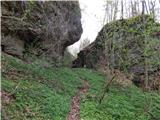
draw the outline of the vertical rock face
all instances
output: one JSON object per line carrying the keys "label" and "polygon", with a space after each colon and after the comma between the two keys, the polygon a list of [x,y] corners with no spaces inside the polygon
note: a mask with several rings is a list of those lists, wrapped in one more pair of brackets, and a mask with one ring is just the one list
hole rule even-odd
{"label": "vertical rock face", "polygon": [[[106,24],[102,30],[100,31],[98,36],[95,41],[89,46],[83,50],[78,54],[78,58],[74,61],[73,62],[73,67],[83,67],[85,66],[89,68],[97,68],[106,67],[111,68],[118,69],[124,72],[128,72],[133,74],[133,81],[134,81],[138,83],[144,82],[145,75],[146,65],[145,61],[147,61],[147,69],[149,76],[149,81],[154,81],[154,80],[158,82],[160,80],[160,47],[160,40],[159,36],[160,30],[160,25],[159,23],[155,23],[153,19],[149,16],[145,15],[147,16],[140,16],[125,20],[120,20],[110,23]],[[156,84],[160,87],[160,82]]]}
{"label": "vertical rock face", "polygon": [[46,57],[51,60],[55,59],[61,56],[63,53],[66,47],[70,45],[79,40],[80,37],[82,32],[81,21],[81,15],[79,5],[80,4],[76,1],[49,1],[45,2],[33,1],[18,1],[20,2],[12,1],[3,1],[1,2],[2,8],[2,28],[2,47],[3,51],[8,53],[19,57],[22,58],[24,57],[24,53],[29,53],[33,54],[37,56],[42,56]]}

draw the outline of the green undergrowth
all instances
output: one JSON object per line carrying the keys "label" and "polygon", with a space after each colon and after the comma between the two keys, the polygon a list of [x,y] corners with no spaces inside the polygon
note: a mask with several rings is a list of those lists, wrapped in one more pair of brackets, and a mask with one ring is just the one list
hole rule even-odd
{"label": "green undergrowth", "polygon": [[79,69],[76,73],[80,74],[82,79],[84,79],[88,80],[90,87],[88,94],[82,98],[80,115],[81,113],[81,120],[155,120],[153,119],[158,120],[160,119],[160,91],[156,91],[146,92],[142,91],[142,89],[137,87],[133,85],[129,86],[125,86],[114,84],[115,82],[112,83],[109,88],[108,92],[106,93],[104,98],[101,104],[99,103],[100,97],[101,97],[104,90],[104,86],[107,86],[104,84],[108,83],[108,78],[103,76],[102,74],[97,72],[98,71],[89,71],[85,69]]}
{"label": "green undergrowth", "polygon": [[82,86],[83,82],[82,80],[87,80],[89,84],[89,90],[87,95],[82,95],[81,108],[80,112],[82,120],[145,120],[160,119],[160,97],[159,93],[144,92],[140,89],[134,86],[124,87],[116,85],[112,85],[109,90],[101,104],[98,104],[99,98],[102,94],[103,88],[105,84],[107,79],[104,75],[99,72],[87,69],[83,69],[75,68],[74,69],[68,68],[59,68],[41,67],[37,65],[25,63],[13,57],[3,54],[1,58],[2,66],[2,79],[1,83],[2,87],[2,93],[3,91],[6,97],[2,96],[2,120],[7,116],[12,120],[65,120],[70,109],[71,99],[77,92],[78,88]]}
{"label": "green undergrowth", "polygon": [[[103,100],[101,104],[99,103],[99,99],[102,94],[101,92],[93,94],[94,93],[91,87],[91,90],[85,98],[81,104],[81,116],[82,120],[155,120],[153,119],[158,120],[160,119],[160,96],[158,92],[157,93],[153,92],[144,92],[139,88],[135,86],[130,86],[126,87],[115,85],[111,85]],[[95,82],[94,91],[101,91],[102,89],[97,82],[97,84],[96,84]]]}
{"label": "green undergrowth", "polygon": [[[91,70],[83,69],[60,68],[54,68],[46,67],[48,68],[41,67],[37,65],[32,64],[28,64],[20,60],[2,53],[1,61],[2,63],[2,80],[1,82],[2,86],[2,90],[7,94],[6,97],[2,97],[2,101],[3,107],[2,119],[9,115],[9,119],[16,120],[53,120],[65,120],[70,109],[71,99],[77,92],[78,88],[82,86],[82,78],[83,80],[82,74],[89,77],[85,79],[95,80],[94,81],[98,78],[102,80],[103,76]],[[6,102],[9,97],[9,103]],[[92,74],[94,77],[96,78],[92,78]]]}

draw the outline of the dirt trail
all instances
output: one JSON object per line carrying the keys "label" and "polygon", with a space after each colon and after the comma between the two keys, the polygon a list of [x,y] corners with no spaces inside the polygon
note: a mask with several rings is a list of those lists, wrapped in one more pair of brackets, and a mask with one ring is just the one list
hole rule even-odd
{"label": "dirt trail", "polygon": [[83,86],[78,89],[78,91],[74,97],[72,98],[71,107],[70,111],[68,115],[67,120],[80,120],[80,99],[81,99],[80,95],[82,94],[86,94],[88,92],[89,86],[88,82],[85,80],[83,82]]}

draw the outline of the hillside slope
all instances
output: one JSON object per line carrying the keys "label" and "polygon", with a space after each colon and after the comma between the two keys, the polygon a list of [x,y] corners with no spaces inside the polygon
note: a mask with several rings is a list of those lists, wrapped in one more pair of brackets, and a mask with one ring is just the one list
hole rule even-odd
{"label": "hillside slope", "polygon": [[136,117],[139,120],[150,120],[154,118],[160,119],[160,107],[159,109],[160,101],[160,97],[159,93],[146,93],[134,86],[124,86],[113,83],[110,87],[104,99],[100,105],[99,105],[98,101],[102,94],[105,86],[108,81],[107,77],[100,73],[100,72],[87,69],[81,69],[77,68],[73,69],[69,68],[45,68],[38,65],[32,64],[28,64],[18,59],[8,55],[2,54],[2,93],[2,119],[23,120],[28,120],[32,119],[37,120],[65,120],[67,117],[70,110],[70,106],[72,97],[76,94],[78,88],[82,86],[82,81],[87,80],[89,84],[89,90],[86,96],[81,95],[81,108],[80,106],[81,119],[86,120],[135,120]]}

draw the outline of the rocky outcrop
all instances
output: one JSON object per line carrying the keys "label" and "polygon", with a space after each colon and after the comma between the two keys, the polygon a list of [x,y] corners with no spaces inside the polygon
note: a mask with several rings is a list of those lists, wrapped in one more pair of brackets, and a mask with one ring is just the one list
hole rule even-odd
{"label": "rocky outcrop", "polygon": [[21,1],[2,1],[2,14],[1,18],[2,24],[2,47],[3,51],[9,54],[14,55],[21,58],[24,58],[24,55],[27,56],[25,53],[30,54],[37,56],[42,56],[52,60],[56,59],[62,55],[66,47],[78,41],[80,37],[82,32],[81,21],[81,15],[78,1]]}
{"label": "rocky outcrop", "polygon": [[2,46],[2,51],[4,51],[9,54],[19,57],[19,56],[23,56],[24,46],[24,41],[20,40],[18,37],[14,36],[6,36],[2,35],[2,44],[1,42]]}
{"label": "rocky outcrop", "polygon": [[[154,21],[150,16],[144,15],[146,16],[140,16],[125,20],[120,20],[110,23],[106,24],[102,30],[100,31],[98,36],[94,42],[89,46],[83,50],[78,54],[78,58],[74,61],[73,62],[73,67],[82,67],[93,68],[97,69],[103,67],[113,68],[116,69],[120,70],[124,72],[128,72],[133,74],[133,78],[132,80],[137,82],[138,84],[144,82],[145,75],[146,67],[146,63],[147,65],[147,71],[149,75],[149,80],[151,81],[158,78],[159,84],[160,82],[160,69],[160,62],[159,64],[160,58],[160,40],[159,36],[160,30],[160,24],[155,22]],[[156,74],[156,77],[153,76]],[[159,86],[160,88],[160,83]]]}

